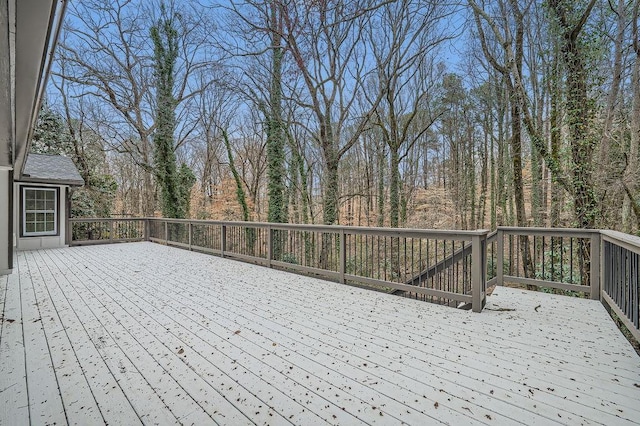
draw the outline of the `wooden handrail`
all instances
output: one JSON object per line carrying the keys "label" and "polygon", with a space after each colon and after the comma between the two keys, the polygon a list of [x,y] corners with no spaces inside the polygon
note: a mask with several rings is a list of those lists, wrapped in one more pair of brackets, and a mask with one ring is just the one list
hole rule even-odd
{"label": "wooden handrail", "polygon": [[[636,338],[640,340],[639,298],[640,286],[640,237],[609,230],[562,228],[540,228],[498,227],[495,231],[477,230],[472,231],[394,228],[373,228],[336,225],[292,224],[152,218],[68,218],[67,231],[70,245],[94,244],[148,240],[255,262],[269,266],[285,267],[291,270],[325,276],[343,282],[360,282],[366,284],[386,285],[402,292],[410,291],[442,297],[447,294],[451,299],[466,302],[473,301],[473,310],[479,312],[485,300],[488,246],[494,243],[496,277],[491,280],[501,285],[509,280],[529,285],[554,287],[560,289],[589,293],[591,298],[599,299],[616,314]],[[425,268],[404,282],[391,281],[369,276],[361,276],[347,271],[347,236],[357,236],[386,239],[392,242],[400,239],[441,240],[462,242],[462,247]],[[572,282],[554,281],[555,276],[525,277],[505,274],[506,237],[511,236],[542,237],[543,250],[545,238],[569,239],[570,244],[590,248],[589,257],[589,285],[580,285]],[[332,255],[337,255],[333,269],[323,269],[317,265],[298,265],[274,258],[273,235],[275,231],[333,234],[337,245]],[[441,272],[448,270],[465,258],[471,258],[471,295],[434,289],[410,290],[418,283],[424,282]],[[265,235],[266,253],[241,253],[229,244],[229,229],[239,228],[261,230]],[[199,247],[193,238],[196,226],[219,226],[219,247]],[[82,240],[74,239],[74,224],[101,224]],[[185,229],[184,242],[173,241],[169,227],[172,224],[182,225]],[[152,235],[153,223],[162,223],[162,235]],[[550,256],[560,256],[561,267],[567,248],[560,246],[560,252]],[[120,223],[139,223],[136,228],[121,228]],[[573,267],[575,253],[571,252],[567,261]],[[558,243],[552,240],[547,247],[554,250]],[[614,261],[616,270],[612,272]]]}

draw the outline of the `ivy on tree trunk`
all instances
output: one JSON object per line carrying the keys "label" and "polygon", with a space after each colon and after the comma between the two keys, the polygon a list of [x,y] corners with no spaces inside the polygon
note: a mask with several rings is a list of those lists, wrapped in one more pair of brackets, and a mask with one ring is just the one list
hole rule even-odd
{"label": "ivy on tree trunk", "polygon": [[151,29],[150,33],[154,48],[154,65],[156,89],[156,129],[153,137],[154,145],[154,161],[155,175],[160,189],[162,214],[164,217],[185,218],[189,209],[190,190],[194,183],[193,174],[184,163],[178,172],[176,164],[174,134],[176,126],[176,116],[175,112],[177,103],[173,93],[176,61],[178,57],[178,33],[173,16],[168,16],[165,7],[161,5],[162,16]]}

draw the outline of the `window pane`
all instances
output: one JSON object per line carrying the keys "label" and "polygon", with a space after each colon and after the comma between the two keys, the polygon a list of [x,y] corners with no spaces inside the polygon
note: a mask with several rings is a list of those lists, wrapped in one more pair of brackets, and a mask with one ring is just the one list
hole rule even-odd
{"label": "window pane", "polygon": [[23,206],[24,210],[24,218],[23,229],[25,234],[46,235],[55,233],[57,223],[56,219],[57,211],[57,194],[56,190],[50,189],[25,189],[23,190],[24,202]]}
{"label": "window pane", "polygon": [[55,231],[55,215],[52,213],[47,213],[45,219],[46,231],[50,231],[51,232]]}

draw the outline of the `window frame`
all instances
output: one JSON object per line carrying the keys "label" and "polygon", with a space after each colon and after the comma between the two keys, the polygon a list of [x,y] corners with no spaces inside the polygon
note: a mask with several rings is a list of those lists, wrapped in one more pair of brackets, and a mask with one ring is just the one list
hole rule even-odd
{"label": "window frame", "polygon": [[[21,200],[20,204],[21,208],[20,233],[21,237],[52,237],[60,235],[60,228],[59,224],[60,218],[60,187],[36,186],[30,186],[22,185],[20,191]],[[40,191],[53,192],[54,196],[54,207],[53,211],[54,219],[54,231],[35,231],[29,232],[26,230],[27,226],[27,212],[26,203],[26,192],[30,190],[31,191]],[[29,213],[51,213],[51,210],[39,210],[29,209]]]}

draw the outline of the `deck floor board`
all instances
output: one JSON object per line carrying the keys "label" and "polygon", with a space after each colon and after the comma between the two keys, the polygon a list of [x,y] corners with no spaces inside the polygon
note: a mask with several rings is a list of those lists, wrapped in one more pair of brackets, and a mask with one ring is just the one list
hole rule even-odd
{"label": "deck floor board", "polygon": [[17,272],[0,279],[0,307],[4,316],[0,330],[0,424],[19,424],[125,424],[367,424],[638,424],[640,416],[640,360],[599,302],[506,288],[497,288],[481,314],[401,298],[230,260],[150,243],[129,243],[24,252],[17,254]]}
{"label": "deck floor board", "polygon": [[129,424],[140,424],[139,417],[124,394],[121,385],[111,372],[103,356],[107,341],[102,338],[104,331],[95,317],[86,314],[86,306],[82,304],[72,304],[72,290],[64,286],[66,273],[66,269],[57,269],[58,274],[53,275],[47,264],[41,261],[40,252],[26,252],[21,254],[25,264],[29,265],[30,273],[21,279],[31,279],[37,289],[38,301],[44,312],[43,321],[51,336],[49,340],[52,359],[59,382],[61,396],[66,408],[69,424],[121,424],[125,421]]}
{"label": "deck floor board", "polygon": [[[62,402],[59,385],[53,365],[51,352],[41,313],[46,312],[46,299],[40,298],[38,303],[35,287],[35,280],[22,278],[29,276],[20,274],[21,287],[22,317],[24,334],[25,354],[25,360],[27,368],[27,386],[29,393],[30,416],[36,423],[47,424],[64,424],[68,422],[66,411]],[[28,266],[24,263],[23,268]]]}
{"label": "deck floor board", "polygon": [[0,338],[0,424],[10,424],[15,421],[19,424],[24,424],[30,419],[29,408],[29,400],[26,376],[26,364],[22,314],[20,293],[22,288],[18,274],[12,274],[7,277],[0,278],[1,282],[7,287],[2,316],[2,328]]}
{"label": "deck floor board", "polygon": [[[545,405],[541,407],[535,407],[531,409],[534,411],[543,411],[547,408],[547,404],[561,408],[568,412],[572,410],[575,412],[587,411],[591,417],[601,418],[603,422],[608,423],[615,420],[602,411],[592,408],[592,406],[603,401],[602,399],[592,397],[589,392],[593,393],[593,388],[587,392],[583,392],[575,402],[566,399],[567,395],[576,391],[574,384],[570,381],[568,391],[563,393],[561,388],[556,390],[557,379],[552,376],[548,377],[546,382],[541,379],[538,384],[535,378],[527,381],[527,377],[523,375],[523,380],[518,390],[522,395],[528,395],[528,392],[542,392],[541,399],[545,401]],[[298,332],[302,335],[309,335],[309,326],[315,326],[320,323],[320,332],[311,337],[316,341],[322,341],[325,343],[338,333],[348,335],[350,331],[346,324],[350,318],[346,318],[340,324],[341,330],[333,328],[331,324],[321,324],[320,315],[318,311],[314,312],[307,313],[314,316],[314,321],[307,324],[308,325],[291,323],[286,324],[285,330],[293,330]],[[454,359],[450,366],[449,371],[443,371],[441,377],[447,377],[447,374],[454,377],[462,370],[466,370],[467,374],[466,379],[474,383],[471,385],[476,390],[478,386],[482,387],[482,383],[474,377],[474,370],[464,365],[460,365],[460,359]],[[251,306],[250,297],[242,300],[241,304],[233,304],[233,298],[221,301],[218,308],[222,308],[232,306],[235,312],[250,311],[254,313],[261,310],[259,306]],[[398,335],[398,331],[391,334],[379,329],[375,333],[370,335],[372,341],[368,344],[372,346],[377,346],[374,340],[378,340],[382,337],[387,339],[385,345],[394,345],[394,340]],[[634,409],[634,399],[626,395],[614,394],[612,400],[618,400],[619,405],[621,399],[629,404],[625,406],[630,410],[628,416],[632,416]],[[335,349],[351,347],[361,336],[356,335],[352,335],[353,341],[337,341],[332,347]],[[248,318],[246,324],[261,324],[272,320],[264,316]],[[503,382],[505,386],[512,386],[505,388],[511,391],[505,398],[506,401],[512,400],[517,395],[513,393],[513,382]],[[402,356],[409,346],[405,344],[400,344],[395,356]],[[333,359],[345,359],[344,350],[340,349],[337,353],[330,354]],[[352,329],[357,331],[358,334],[362,334],[367,327],[366,323]],[[448,348],[443,345],[438,350],[431,354],[432,357],[439,358],[438,351],[445,352]],[[181,294],[186,294],[195,292],[193,288],[185,287],[181,287]],[[458,393],[465,388],[465,384],[453,382],[452,385],[457,386]],[[196,291],[200,294],[207,294],[207,288],[201,288]],[[487,363],[481,367],[485,370],[488,363],[490,368],[492,359],[488,358]],[[207,301],[217,299],[211,294],[205,298]],[[548,390],[548,384],[554,382],[553,392]],[[358,350],[368,353],[370,351],[365,347]],[[388,348],[377,347],[382,352],[388,351]],[[396,362],[394,359],[390,358],[382,362]],[[270,305],[277,302],[277,300],[271,301],[265,301]],[[337,314],[333,309],[332,317],[336,318]],[[420,371],[416,369],[412,374],[419,374]],[[487,397],[492,389],[486,389]],[[219,299],[224,298],[226,295],[221,295],[216,298]],[[329,334],[323,334],[323,330],[328,330]],[[525,419],[526,423],[530,423],[532,419]],[[193,300],[191,304],[196,305],[197,300]],[[526,406],[526,396],[524,401],[520,402]],[[403,375],[397,377],[393,377],[391,380],[397,379]],[[433,370],[433,365],[428,367]],[[497,368],[493,371],[500,371]],[[409,365],[409,369],[414,368]],[[470,405],[466,402],[465,406]],[[371,355],[375,357],[376,353]],[[534,383],[530,383],[533,379]],[[467,382],[466,386],[470,386]],[[535,405],[535,401],[531,404]],[[551,418],[547,417],[547,421]]]}

